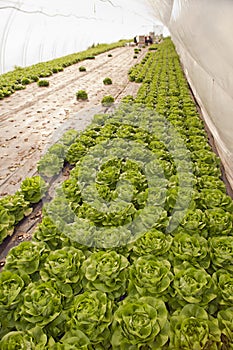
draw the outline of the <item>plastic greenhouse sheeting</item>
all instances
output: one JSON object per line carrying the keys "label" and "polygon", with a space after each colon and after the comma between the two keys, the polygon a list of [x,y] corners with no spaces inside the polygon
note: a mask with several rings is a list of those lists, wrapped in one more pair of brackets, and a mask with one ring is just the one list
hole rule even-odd
{"label": "plastic greenhouse sheeting", "polygon": [[111,43],[123,39],[132,38],[139,33],[149,33],[156,24],[153,16],[147,15],[148,7],[145,1],[139,0],[111,0],[40,0],[36,1],[28,0],[0,0],[0,74],[1,74],[13,69],[15,65],[24,67],[39,62],[49,60],[84,50],[93,44],[102,43]]}
{"label": "plastic greenhouse sheeting", "polygon": [[175,0],[148,0],[152,8],[155,17],[160,19],[168,28],[182,62],[187,79],[200,106],[206,123],[214,138],[216,147],[222,160],[228,179],[233,189],[233,47],[232,43],[233,23],[233,0]]}

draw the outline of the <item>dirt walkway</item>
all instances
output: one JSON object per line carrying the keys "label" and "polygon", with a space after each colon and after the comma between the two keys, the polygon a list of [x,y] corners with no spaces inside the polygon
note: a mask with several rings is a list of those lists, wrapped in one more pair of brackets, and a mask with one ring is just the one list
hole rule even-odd
{"label": "dirt walkway", "polygon": [[[90,122],[95,111],[98,110],[102,97],[109,94],[113,95],[118,102],[123,96],[130,94],[135,96],[140,84],[129,83],[127,73],[129,68],[142,59],[148,50],[143,48],[137,59],[133,59],[134,53],[134,47],[125,47],[115,49],[97,56],[94,60],[87,60],[71,66],[65,69],[64,71],[47,78],[50,82],[50,86],[45,88],[39,88],[36,83],[31,84],[24,90],[18,91],[8,98],[0,101],[0,146],[1,150],[0,159],[0,196],[14,193],[19,187],[20,183],[25,177],[34,175],[36,168],[36,164],[48,145],[55,141],[62,132],[64,126],[73,120],[78,130],[83,130]],[[87,90],[89,100],[84,102],[77,101],[75,97],[75,92],[81,89]],[[114,81],[112,85],[104,86],[103,81],[104,77],[109,77]],[[86,66],[87,72],[79,72],[78,66]],[[112,57],[107,57],[111,51]]]}

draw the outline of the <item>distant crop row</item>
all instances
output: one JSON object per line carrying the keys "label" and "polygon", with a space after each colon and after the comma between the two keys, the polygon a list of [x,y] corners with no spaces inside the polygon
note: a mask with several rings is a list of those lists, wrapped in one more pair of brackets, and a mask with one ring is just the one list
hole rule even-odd
{"label": "distant crop row", "polygon": [[115,43],[109,44],[99,44],[82,52],[72,54],[45,62],[39,63],[25,68],[17,67],[14,70],[1,75],[0,76],[0,99],[7,97],[14,93],[15,91],[25,89],[27,85],[33,82],[37,82],[41,78],[48,77],[63,70],[64,68],[77,63],[86,59],[96,58],[95,56],[102,53],[125,45],[126,40],[121,40]]}

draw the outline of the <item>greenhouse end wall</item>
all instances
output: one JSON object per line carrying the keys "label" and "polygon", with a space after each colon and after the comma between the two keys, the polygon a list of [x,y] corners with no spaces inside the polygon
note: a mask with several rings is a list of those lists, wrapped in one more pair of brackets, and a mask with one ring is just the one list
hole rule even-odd
{"label": "greenhouse end wall", "polygon": [[216,0],[188,0],[184,1],[178,0],[163,0],[158,3],[156,0],[150,0],[149,2],[156,18],[159,18],[168,28],[184,68],[185,73],[192,89],[195,97],[199,104],[206,123],[214,138],[215,144],[223,163],[228,179],[233,189],[233,78],[233,48],[231,34],[233,31],[233,2],[229,0],[222,0],[221,3]]}

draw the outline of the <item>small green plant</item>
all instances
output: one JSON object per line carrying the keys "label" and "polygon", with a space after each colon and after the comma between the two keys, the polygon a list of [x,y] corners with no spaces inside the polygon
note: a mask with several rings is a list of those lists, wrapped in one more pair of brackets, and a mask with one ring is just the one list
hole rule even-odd
{"label": "small green plant", "polygon": [[49,86],[49,81],[47,80],[39,80],[37,83],[38,86],[41,87],[45,87]]}
{"label": "small green plant", "polygon": [[103,80],[104,85],[111,85],[112,83],[112,82],[111,78],[107,77]]}
{"label": "small green plant", "polygon": [[107,107],[111,106],[114,102],[115,101],[114,97],[110,95],[105,95],[107,96],[104,96],[101,102],[102,105],[106,107]]}
{"label": "small green plant", "polygon": [[92,56],[87,56],[86,59],[95,59],[95,56],[91,55]]}
{"label": "small green plant", "polygon": [[61,157],[61,158],[57,155],[53,153],[46,153],[39,161],[37,164],[37,169],[40,175],[47,177],[49,177],[48,178],[58,174],[61,170],[63,166],[64,160],[65,159]]}
{"label": "small green plant", "polygon": [[37,82],[39,79],[40,78],[36,75],[31,75],[30,78],[33,82]]}
{"label": "small green plant", "polygon": [[23,195],[25,200],[31,203],[36,203],[40,201],[43,197],[45,194],[47,189],[47,185],[45,181],[39,176],[34,176],[32,177],[28,177],[24,180],[22,182],[20,186],[20,190]]}
{"label": "small green plant", "polygon": [[112,57],[112,54],[108,54],[108,57]]}
{"label": "small green plant", "polygon": [[53,73],[58,73],[58,68],[57,67],[53,67],[52,70]]}
{"label": "small green plant", "polygon": [[88,99],[88,95],[86,91],[84,90],[78,90],[80,91],[76,92],[76,99],[79,100],[86,100]]}
{"label": "small green plant", "polygon": [[137,55],[134,55],[133,58],[136,59],[137,59]]}
{"label": "small green plant", "polygon": [[31,80],[30,79],[25,77],[26,78],[22,78],[21,82],[23,85],[27,85],[31,83]]}
{"label": "small green plant", "polygon": [[82,66],[80,66],[79,69],[80,72],[82,72],[86,71],[86,67]]}
{"label": "small green plant", "polygon": [[130,103],[134,101],[134,97],[131,95],[127,95],[123,97],[121,101],[121,102],[126,103]]}
{"label": "small green plant", "polygon": [[23,70],[23,67],[16,65],[14,65],[14,70],[18,70],[19,71]]}
{"label": "small green plant", "polygon": [[22,90],[26,88],[24,85],[20,84],[15,84],[13,87],[15,91],[20,90]]}
{"label": "small green plant", "polygon": [[47,71],[42,71],[39,75],[40,78],[43,78],[51,76],[53,74],[52,70],[45,70]]}

